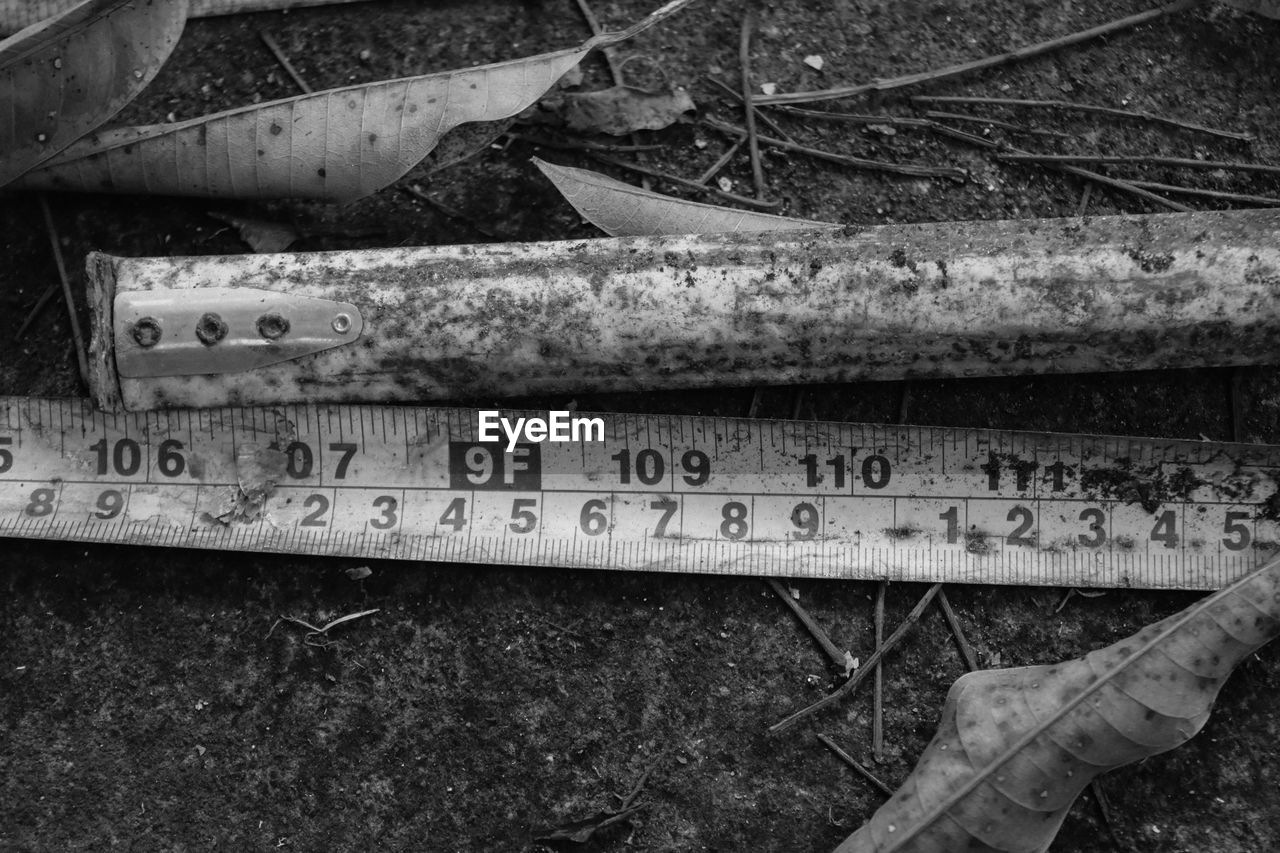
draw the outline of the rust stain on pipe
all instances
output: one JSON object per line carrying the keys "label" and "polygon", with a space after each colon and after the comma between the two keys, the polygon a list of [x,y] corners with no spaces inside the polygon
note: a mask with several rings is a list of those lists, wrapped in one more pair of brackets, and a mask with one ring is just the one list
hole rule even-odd
{"label": "rust stain on pipe", "polygon": [[[1080,219],[945,223],[799,232],[599,240],[302,254],[155,259],[89,258],[88,270],[95,292],[95,389],[102,403],[136,409],[338,401],[409,401],[575,392],[1125,370],[1266,363],[1277,360],[1280,319],[1280,211],[1242,211]],[[277,290],[353,303],[366,319],[364,333],[354,343],[285,363],[236,374],[122,379],[112,374],[109,346],[113,294],[127,291],[232,286]]]}

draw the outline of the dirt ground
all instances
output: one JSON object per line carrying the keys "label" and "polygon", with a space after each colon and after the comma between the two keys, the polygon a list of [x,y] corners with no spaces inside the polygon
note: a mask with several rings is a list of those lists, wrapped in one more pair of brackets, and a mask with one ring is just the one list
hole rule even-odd
{"label": "dirt ground", "polygon": [[[537,850],[539,832],[613,808],[643,780],[639,811],[575,850],[829,851],[882,802],[815,740],[823,732],[896,786],[932,734],[945,691],[963,664],[935,607],[885,666],[885,753],[872,757],[869,690],[778,738],[764,728],[827,692],[840,676],[761,580],[328,560],[6,540],[0,579],[0,850]],[[1098,116],[972,108],[972,112],[1070,135],[1015,138],[1042,151],[1172,155],[1280,164],[1280,24],[1210,4],[1095,43],[911,92],[841,103],[842,110],[914,115],[909,93],[1069,99],[1138,109],[1257,135],[1252,145]],[[139,125],[296,93],[257,33],[269,31],[315,88],[467,66],[577,44],[590,33],[571,0],[456,0],[432,3],[381,2],[190,22],[170,64],[120,120]],[[532,155],[632,178],[571,152],[511,142],[416,182],[453,215],[392,188],[346,207],[69,195],[49,199],[72,272],[91,248],[127,255],[238,253],[246,247],[207,210],[293,221],[306,233],[297,250],[596,236],[529,163]],[[1090,793],[1079,800],[1052,849],[1247,852],[1280,849],[1280,645],[1250,658],[1229,681],[1205,730],[1185,747],[1103,777],[1109,821]],[[1140,2],[811,0],[760,4],[752,73],[784,91],[850,84],[969,59],[1094,25],[1143,8]],[[910,383],[906,419],[918,424],[1095,432],[1280,442],[1280,371],[1237,370],[1239,411],[1233,417],[1230,370]],[[863,224],[1076,215],[1086,187],[1077,177],[997,162],[990,154],[911,130],[881,131],[774,116],[802,141],[834,152],[965,167],[966,182],[889,177],[768,150],[763,159],[770,194],[788,215]],[[1195,594],[1118,591],[1065,602],[1061,588],[951,587],[948,594],[983,664],[1016,665],[1061,660],[1118,638],[1195,600]],[[55,301],[18,341],[16,330],[57,274],[35,197],[0,199],[0,394],[81,396],[67,320]],[[742,111],[707,78],[737,82],[740,3],[705,0],[618,50],[637,82],[685,85],[703,113],[740,123]],[[871,652],[873,583],[797,582],[801,601],[841,645],[864,659]],[[884,422],[897,419],[905,387],[898,384],[817,387],[804,392],[820,419]],[[583,409],[746,415],[751,388],[714,392],[579,397]],[[728,146],[714,131],[687,124],[644,135],[663,149],[636,156],[650,167],[695,178]],[[1280,178],[1117,166],[1113,173],[1221,190],[1280,197]],[[336,630],[328,645],[309,645],[282,614],[318,622],[372,607],[381,612]],[[600,1],[595,10],[606,26],[619,29],[658,4],[650,0]],[[1100,188],[1088,192],[1087,213],[1152,212],[1147,203]],[[888,592],[888,625],[896,625],[924,589],[896,584]],[[765,391],[759,416],[790,417],[797,391]],[[751,167],[740,155],[725,172],[738,192],[751,194]],[[587,87],[608,85],[603,61],[586,61]],[[343,570],[367,563],[373,576],[352,582]],[[563,409],[557,399],[503,402]],[[822,55],[821,72],[801,59]]]}

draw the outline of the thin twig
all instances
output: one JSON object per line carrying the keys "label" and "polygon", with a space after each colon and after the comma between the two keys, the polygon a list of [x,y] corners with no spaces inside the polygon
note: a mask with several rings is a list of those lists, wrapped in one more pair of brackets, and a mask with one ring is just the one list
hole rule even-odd
{"label": "thin twig", "polygon": [[633,153],[660,150],[667,146],[660,144],[623,145],[615,145],[582,141],[557,141],[520,132],[509,131],[504,134],[510,140],[523,142],[532,145],[560,150],[611,153]]}
{"label": "thin twig", "polygon": [[627,811],[642,792],[648,780],[658,765],[666,756],[667,752],[665,750],[644,772],[629,794],[622,800],[617,811],[623,812]]}
{"label": "thin twig", "polygon": [[[755,118],[767,126],[781,137],[791,142],[795,141],[788,132],[775,122],[756,105],[753,97],[753,105]],[[744,104],[743,94],[718,78],[707,76],[708,80],[731,96],[740,104]]]}
{"label": "thin twig", "polygon": [[416,185],[410,184],[400,184],[397,189],[424,203],[446,216],[459,221],[481,234],[492,239],[500,241],[509,241],[513,240],[512,236],[493,230],[482,222],[471,217],[459,210],[427,194]]}
{"label": "thin twig", "polygon": [[14,336],[14,343],[20,342],[26,331],[49,301],[59,293],[61,285],[56,282],[49,285],[30,310]]}
{"label": "thin twig", "polygon": [[695,182],[704,186],[721,171],[732,159],[737,154],[744,142],[740,139],[733,142],[720,158],[705,172]]}
{"label": "thin twig", "polygon": [[57,270],[67,310],[81,380],[85,388],[89,386],[88,350],[85,344],[63,256],[59,238],[45,194],[38,194],[38,201],[41,208]]}
{"label": "thin twig", "polygon": [[1280,175],[1280,166],[1232,161],[1216,161],[1146,155],[1062,155],[1029,153],[1027,154],[1001,154],[1000,159],[1007,162],[1018,162],[1052,164],[1068,163],[1073,164],[1085,163],[1098,165],[1129,164],[1229,171],[1241,171]]}
{"label": "thin twig", "polygon": [[[1047,168],[1051,168],[1131,194],[1168,209],[1180,212],[1193,212],[1192,208],[1149,191],[1126,181],[1067,164],[1045,164]],[[987,139],[936,123],[932,129],[953,139],[986,149],[1021,154],[1027,153],[1021,149]]]}
{"label": "thin twig", "polygon": [[1093,184],[1086,181],[1077,210],[1077,217],[1085,217],[1092,196]]}
{"label": "thin twig", "polygon": [[761,210],[774,211],[781,207],[781,201],[763,201],[723,191],[717,188],[700,184],[694,181],[636,164],[599,154],[591,153],[592,157],[600,162],[633,171],[683,186],[701,193],[710,193],[728,201]]}
{"label": "thin twig", "polygon": [[750,41],[754,18],[753,0],[745,0],[744,9],[740,30],[739,57],[747,143],[757,198],[763,199],[767,196],[756,130],[755,109],[753,104],[752,87],[750,68]]}
{"label": "thin twig", "polygon": [[811,109],[780,105],[776,105],[771,108],[783,113],[790,115],[839,121],[860,124],[883,124],[894,127],[909,127],[928,128],[934,123],[928,120],[915,117],[894,116],[871,114],[863,114]]}
{"label": "thin twig", "polygon": [[[616,49],[611,46],[605,46],[601,51],[607,64],[613,84],[618,87],[625,86],[625,80],[622,64],[618,63],[616,56]],[[602,27],[586,0],[575,0],[594,38],[600,37],[603,31]],[[633,146],[641,146],[639,134],[632,132],[629,137]],[[652,189],[648,176],[643,176],[641,182],[641,187],[647,191]]]}
{"label": "thin twig", "polygon": [[[873,705],[872,750],[874,756],[878,759],[882,756],[884,749],[883,700],[883,665],[878,661],[875,665],[873,688]],[[878,651],[883,645],[885,610],[885,601],[888,585],[887,581],[879,581],[874,609],[875,646]]]}
{"label": "thin twig", "polygon": [[1023,60],[1152,21],[1164,16],[1194,7],[1204,0],[1179,0],[1168,5],[1113,21],[1099,26],[1004,53],[935,70],[879,80],[860,85],[805,92],[776,94],[758,99],[757,104],[786,104],[805,103],[849,97],[872,91],[886,91],[949,78],[1015,61]]}
{"label": "thin twig", "polygon": [[968,672],[976,672],[979,668],[977,658],[964,633],[958,618],[947,597],[944,590],[940,590],[937,597],[938,603],[957,643]]}
{"label": "thin twig", "polygon": [[1249,143],[1255,139],[1252,135],[1213,128],[1150,113],[1058,100],[1041,100],[959,96],[914,96],[911,100],[915,103],[990,105],[998,106],[1044,108],[1098,114],[1162,124],[1181,129]]}
{"label": "thin twig", "polygon": [[977,123],[1010,131],[1019,134],[1049,136],[1066,139],[1072,139],[1073,135],[1057,131],[1038,128],[1029,128],[1003,120],[982,116],[960,114],[933,110],[928,110],[924,114],[927,119],[946,120]]}
{"label": "thin twig", "polygon": [[[870,160],[816,149],[763,135],[758,135],[759,141],[764,144],[849,166],[917,177],[945,177],[962,181],[966,176],[965,170],[954,167],[935,167]],[[709,117],[703,120],[706,125],[722,132],[745,136],[746,130],[715,118]]]}
{"label": "thin twig", "polygon": [[[605,48],[601,51],[607,63],[614,85],[619,86],[624,85],[622,70],[616,60],[615,49],[611,46]],[[603,29],[586,0],[576,0],[578,7],[594,37],[601,36]]]}
{"label": "thin twig", "polygon": [[846,662],[846,652],[838,648],[822,628],[777,579],[773,578],[765,578],[765,582],[791,610],[818,643],[830,660],[838,667],[844,667]]}
{"label": "thin twig", "polygon": [[270,34],[263,30],[259,32],[260,38],[298,88],[308,95],[314,92],[312,88],[294,67],[288,57]]}
{"label": "thin twig", "polygon": [[769,734],[776,734],[789,728],[804,718],[837,702],[857,688],[883,657],[899,643],[917,621],[940,589],[942,585],[938,583],[932,585],[890,637],[852,675],[846,682],[830,694],[814,703],[788,716],[768,729]]}
{"label": "thin twig", "polygon": [[840,747],[830,738],[823,734],[818,734],[816,737],[851,768],[880,791],[887,796],[893,796],[894,790],[880,780],[865,767]]}
{"label": "thin twig", "polygon": [[1280,198],[1228,192],[1190,187],[1186,187],[1142,180],[1127,179],[1132,186],[1147,189],[1179,194],[1196,196],[1240,203],[1264,206],[1280,206]]}

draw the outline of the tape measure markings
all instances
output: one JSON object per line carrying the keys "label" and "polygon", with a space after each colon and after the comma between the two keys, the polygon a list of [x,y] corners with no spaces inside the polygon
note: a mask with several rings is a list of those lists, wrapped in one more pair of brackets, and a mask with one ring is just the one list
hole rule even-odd
{"label": "tape measure markings", "polygon": [[[1275,503],[1280,448],[978,430],[683,417],[605,415],[605,441],[570,445],[521,443],[514,453],[476,442],[476,411],[365,406],[308,406],[123,415],[96,413],[85,402],[0,398],[0,535],[230,549],[517,564],[1007,583],[1212,587],[1244,572],[1273,551],[1280,534]],[[245,521],[226,509],[256,452],[283,454],[284,469],[261,517]]]}

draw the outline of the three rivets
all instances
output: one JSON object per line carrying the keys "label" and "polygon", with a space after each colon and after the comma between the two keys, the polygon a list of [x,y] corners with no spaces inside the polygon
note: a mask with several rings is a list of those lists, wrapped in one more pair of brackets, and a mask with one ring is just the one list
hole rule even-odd
{"label": "three rivets", "polygon": [[[220,315],[214,312],[206,312],[198,320],[195,327],[195,336],[205,346],[213,346],[225,339],[229,332],[229,326]],[[162,328],[157,318],[146,316],[134,322],[128,332],[140,348],[147,349],[157,346],[162,337]],[[291,328],[290,321],[281,314],[272,312],[261,315],[255,325],[258,333],[264,340],[275,341],[287,335]],[[332,321],[333,331],[343,334],[350,330],[352,322],[348,314],[338,314]]]}

